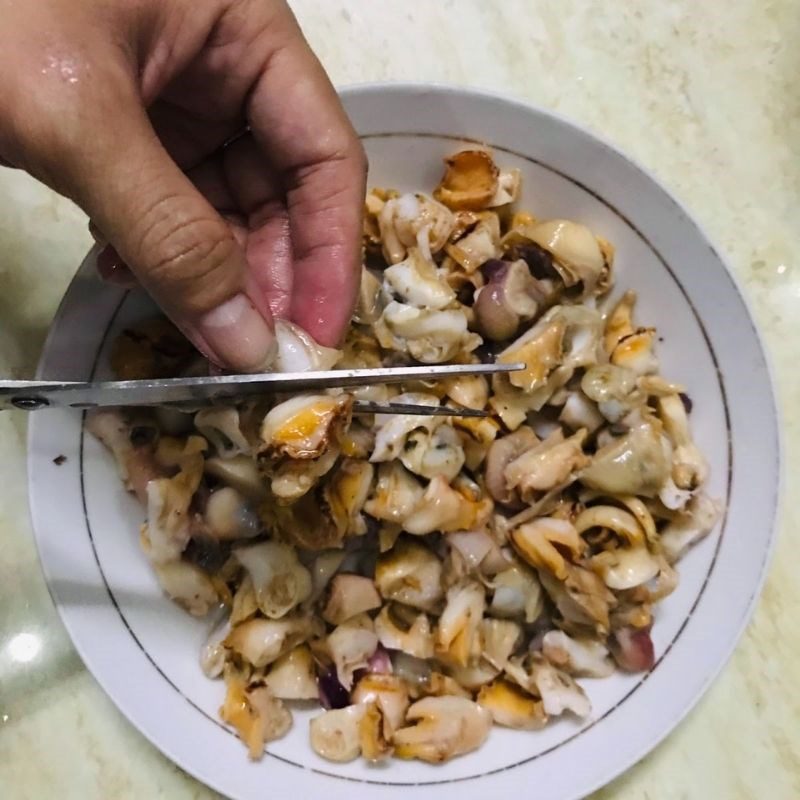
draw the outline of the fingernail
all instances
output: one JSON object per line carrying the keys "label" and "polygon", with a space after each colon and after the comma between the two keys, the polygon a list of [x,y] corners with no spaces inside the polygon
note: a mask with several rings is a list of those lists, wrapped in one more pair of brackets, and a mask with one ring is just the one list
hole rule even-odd
{"label": "fingernail", "polygon": [[97,270],[102,280],[124,288],[132,288],[139,285],[134,275],[111,246],[106,246],[98,255],[96,261]]}
{"label": "fingernail", "polygon": [[199,332],[205,339],[216,355],[225,365],[242,372],[258,372],[267,370],[274,360],[276,349],[275,337],[266,320],[256,309],[245,294],[237,294],[215,309],[205,314],[201,319],[198,326]]}

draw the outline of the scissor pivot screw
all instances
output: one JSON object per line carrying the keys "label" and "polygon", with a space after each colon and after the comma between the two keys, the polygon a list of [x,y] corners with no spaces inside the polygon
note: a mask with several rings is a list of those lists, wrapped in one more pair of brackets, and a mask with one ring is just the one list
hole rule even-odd
{"label": "scissor pivot screw", "polygon": [[19,409],[28,411],[35,410],[48,406],[49,402],[45,398],[39,397],[18,397],[11,400],[12,405]]}

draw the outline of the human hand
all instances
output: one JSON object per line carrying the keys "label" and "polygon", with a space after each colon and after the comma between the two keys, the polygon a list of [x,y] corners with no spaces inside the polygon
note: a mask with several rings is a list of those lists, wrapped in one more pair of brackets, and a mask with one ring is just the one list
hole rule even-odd
{"label": "human hand", "polygon": [[308,47],[285,0],[45,0],[29,3],[0,0],[0,162],[22,168],[80,205],[123,262],[195,345],[217,364],[242,371],[263,370],[274,349],[272,317],[289,317],[325,345],[335,344],[346,328],[355,300],[360,273],[360,223],[366,170],[363,150],[322,67]]}

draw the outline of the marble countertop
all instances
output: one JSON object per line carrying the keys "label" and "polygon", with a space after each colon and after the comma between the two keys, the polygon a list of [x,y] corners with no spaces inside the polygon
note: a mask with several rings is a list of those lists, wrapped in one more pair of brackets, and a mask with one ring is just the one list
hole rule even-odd
{"label": "marble countertop", "polygon": [[[732,263],[760,323],[775,366],[784,418],[787,476],[782,528],[770,574],[753,620],[728,666],[695,710],[663,744],[595,798],[723,798],[737,800],[766,796],[778,800],[800,797],[800,585],[793,571],[800,562],[800,515],[792,501],[800,491],[800,373],[796,366],[800,335],[800,262],[796,251],[800,227],[800,18],[795,0],[742,0],[736,3],[643,0],[622,5],[580,0],[462,0],[371,2],[367,0],[297,0],[292,3],[310,41],[337,84],[391,79],[441,81],[499,90],[558,111],[599,132],[653,170],[688,205]],[[209,798],[217,796],[172,765],[126,722],[83,667],[54,610],[38,564],[26,506],[24,420],[21,414],[0,415],[0,714],[0,795],[11,800],[50,798]],[[31,376],[55,308],[90,241],[82,213],[22,174],[0,169],[0,376]]]}

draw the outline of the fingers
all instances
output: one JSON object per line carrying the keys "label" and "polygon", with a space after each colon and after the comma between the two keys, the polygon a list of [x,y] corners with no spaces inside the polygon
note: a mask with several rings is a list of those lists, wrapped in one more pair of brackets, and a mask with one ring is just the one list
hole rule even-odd
{"label": "fingers", "polygon": [[288,8],[274,31],[278,41],[250,95],[248,116],[254,137],[280,174],[285,191],[292,245],[294,273],[290,316],[323,344],[335,345],[345,331],[354,307],[360,274],[360,233],[366,174],[366,163],[361,145],[324,71],[304,40]]}
{"label": "fingers", "polygon": [[162,99],[155,102],[148,110],[148,115],[155,131],[167,151],[183,170],[188,170],[199,164],[218,150],[224,143],[243,130],[244,126],[243,116],[220,120],[201,117],[184,108]]}
{"label": "fingers", "polygon": [[95,143],[72,170],[73,194],[142,284],[194,343],[217,363],[243,372],[264,370],[274,354],[274,338],[267,309],[260,312],[248,296],[245,257],[230,228],[165,151],[133,95],[127,103],[120,99],[114,130]]}
{"label": "fingers", "polygon": [[[288,216],[283,198],[283,192],[273,171],[250,136],[243,136],[223,151],[206,160],[186,173],[192,183],[229,225],[236,241],[244,251],[248,267],[245,282],[249,295],[258,309],[263,310],[266,316],[288,318],[290,311],[292,276],[292,258],[289,237]],[[101,278],[115,284],[129,288],[137,284],[136,278],[114,249],[109,246],[100,251],[96,265]],[[101,245],[106,245],[105,237],[94,223],[90,223],[90,232]]]}
{"label": "fingers", "polygon": [[226,148],[223,155],[223,167],[228,188],[237,206],[244,215],[248,231],[246,253],[250,275],[259,294],[264,297],[274,317],[286,318],[290,316],[293,281],[293,261],[288,216],[283,193],[278,177],[251,136],[246,135]]}

